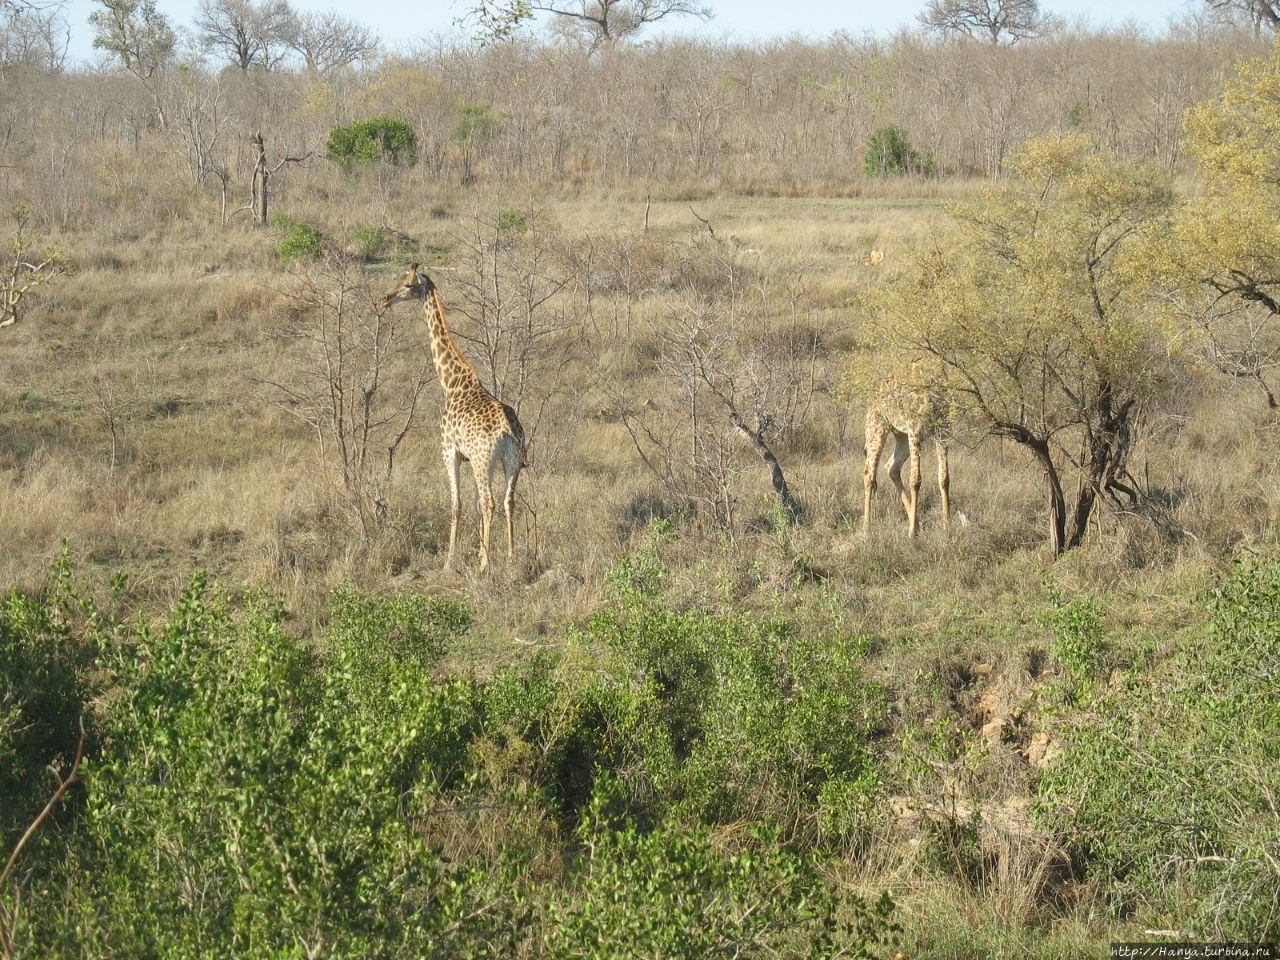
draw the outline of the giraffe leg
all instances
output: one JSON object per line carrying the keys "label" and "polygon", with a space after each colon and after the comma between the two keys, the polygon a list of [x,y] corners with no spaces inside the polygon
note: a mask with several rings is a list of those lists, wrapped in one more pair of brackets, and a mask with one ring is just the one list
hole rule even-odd
{"label": "giraffe leg", "polygon": [[459,476],[462,457],[456,449],[452,448],[444,450],[444,460],[450,483],[451,506],[448,550],[445,566],[447,570],[452,567],[455,553],[460,512],[460,501]]}
{"label": "giraffe leg", "polygon": [[512,560],[514,556],[514,536],[513,513],[516,485],[520,471],[520,455],[517,448],[514,457],[508,452],[504,459],[506,482],[506,489],[503,503],[505,516],[508,545],[508,561]]}
{"label": "giraffe leg", "polygon": [[491,488],[491,475],[494,461],[490,459],[483,467],[478,461],[474,463],[474,470],[481,524],[481,537],[479,570],[483,572],[488,568],[491,527],[495,511],[495,504]]}
{"label": "giraffe leg", "polygon": [[907,435],[894,430],[894,445],[889,466],[888,472],[898,494],[905,515],[910,525],[912,510],[912,504],[908,489],[902,478],[902,469],[909,459],[910,455],[910,448]]}
{"label": "giraffe leg", "polygon": [[944,529],[949,529],[949,523],[951,508],[950,499],[948,447],[940,441],[937,445],[938,463],[938,480],[942,503]]}
{"label": "giraffe leg", "polygon": [[864,452],[865,456],[864,473],[864,503],[863,532],[864,536],[869,535],[872,503],[877,484],[878,467],[887,431],[869,421],[867,428]]}
{"label": "giraffe leg", "polygon": [[908,519],[909,525],[909,536],[914,538],[918,531],[918,518],[919,496],[922,481],[921,468],[921,438],[919,433],[913,432],[908,435],[909,457],[910,462]]}

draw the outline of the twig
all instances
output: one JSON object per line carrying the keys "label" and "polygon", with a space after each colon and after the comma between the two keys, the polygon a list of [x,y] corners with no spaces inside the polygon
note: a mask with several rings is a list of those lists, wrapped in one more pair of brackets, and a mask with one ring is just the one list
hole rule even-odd
{"label": "twig", "polygon": [[[14,847],[0,874],[0,894],[5,889],[21,854],[28,843],[68,789],[82,781],[79,770],[83,757],[86,736],[82,717],[79,724],[80,735],[74,759],[65,778],[53,771],[59,782],[53,794],[42,810],[30,824]],[[11,931],[6,929],[4,915],[0,911],[0,957],[10,959],[13,955],[12,950]]]}

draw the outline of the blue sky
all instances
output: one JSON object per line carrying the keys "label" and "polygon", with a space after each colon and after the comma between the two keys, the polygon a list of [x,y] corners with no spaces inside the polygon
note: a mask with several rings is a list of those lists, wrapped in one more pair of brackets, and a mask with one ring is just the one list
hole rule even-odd
{"label": "blue sky", "polygon": [[[904,26],[911,26],[927,0],[907,0],[897,3],[862,3],[837,0],[706,0],[716,17],[706,24],[691,20],[676,21],[676,31],[746,41],[792,36],[823,37],[835,32],[889,34]],[[289,0],[294,9],[320,11],[336,10],[377,30],[387,46],[395,46],[399,37],[415,40],[439,34],[455,35],[454,20],[468,8],[467,0],[366,0],[354,3],[331,0]],[[1116,26],[1131,21],[1159,32],[1174,18],[1204,4],[1198,0],[1041,0],[1041,9],[1073,21],[1079,18],[1094,26]],[[92,0],[69,0],[65,11],[72,33],[70,55],[75,60],[93,60],[92,33],[86,22],[90,12],[101,7]],[[198,4],[192,0],[158,0],[158,6],[175,26],[190,27]]]}

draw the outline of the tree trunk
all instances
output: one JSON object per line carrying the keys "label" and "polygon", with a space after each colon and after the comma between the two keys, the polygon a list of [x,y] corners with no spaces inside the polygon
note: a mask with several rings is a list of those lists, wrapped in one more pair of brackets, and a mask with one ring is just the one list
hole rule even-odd
{"label": "tree trunk", "polygon": [[260,132],[255,132],[251,139],[257,155],[254,170],[252,184],[253,198],[252,196],[253,218],[255,225],[262,227],[267,226],[268,206],[267,188],[269,176],[265,153],[264,139]]}
{"label": "tree trunk", "polygon": [[770,470],[772,484],[791,523],[797,522],[803,510],[791,493],[778,459],[759,433],[749,430],[737,415],[732,416],[734,425],[740,434],[750,442]]}
{"label": "tree trunk", "polygon": [[1029,449],[1044,471],[1049,523],[1049,544],[1053,558],[1060,556],[1068,546],[1066,535],[1066,506],[1059,475],[1053,459],[1048,440],[1036,436],[1023,425],[1015,423],[1003,423],[995,425],[993,432],[1010,438]]}
{"label": "tree trunk", "polygon": [[1120,480],[1126,473],[1126,463],[1130,441],[1130,418],[1133,408],[1133,400],[1128,400],[1113,409],[1113,389],[1105,384],[1100,391],[1096,406],[1097,426],[1089,433],[1085,457],[1081,465],[1083,472],[1081,483],[1066,544],[1067,548],[1078,546],[1082,542],[1099,493],[1106,491],[1114,497],[1117,490],[1127,495],[1133,503],[1137,497],[1136,491]]}
{"label": "tree trunk", "polygon": [[1067,544],[1065,534],[1065,501],[1059,476],[1050,451],[1047,442],[1041,441],[1032,446],[1033,453],[1044,469],[1049,512],[1049,529],[1051,553],[1055,558],[1061,555],[1070,544]]}

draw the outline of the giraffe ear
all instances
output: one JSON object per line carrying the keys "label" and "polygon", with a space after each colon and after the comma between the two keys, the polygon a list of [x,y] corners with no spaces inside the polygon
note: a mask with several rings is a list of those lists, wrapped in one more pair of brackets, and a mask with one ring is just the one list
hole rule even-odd
{"label": "giraffe ear", "polygon": [[409,271],[416,275],[419,271],[419,263],[415,262],[410,265]]}

